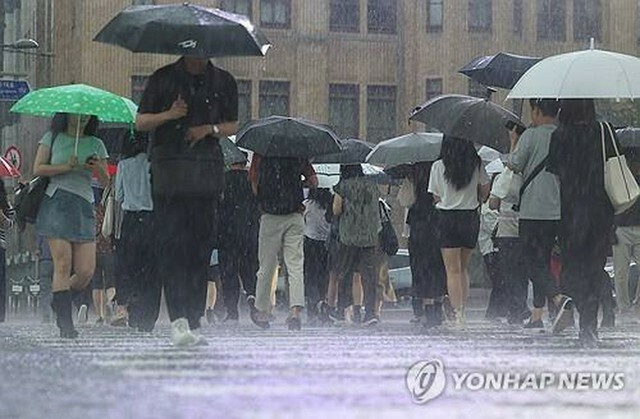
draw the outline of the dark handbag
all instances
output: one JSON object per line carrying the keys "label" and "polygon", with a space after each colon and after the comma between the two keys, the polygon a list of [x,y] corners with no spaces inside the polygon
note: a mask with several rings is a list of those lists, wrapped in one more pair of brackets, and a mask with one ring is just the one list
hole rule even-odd
{"label": "dark handbag", "polygon": [[[15,192],[14,203],[17,223],[20,230],[24,230],[26,223],[35,223],[41,203],[44,197],[50,178],[43,176],[37,176],[27,183],[20,183],[17,187]],[[53,135],[50,149],[53,150],[53,145],[57,134]]]}
{"label": "dark handbag", "polygon": [[390,218],[384,203],[380,202],[379,205],[382,228],[379,234],[379,238],[381,250],[387,255],[392,256],[398,252],[399,247],[399,243],[397,235]]}

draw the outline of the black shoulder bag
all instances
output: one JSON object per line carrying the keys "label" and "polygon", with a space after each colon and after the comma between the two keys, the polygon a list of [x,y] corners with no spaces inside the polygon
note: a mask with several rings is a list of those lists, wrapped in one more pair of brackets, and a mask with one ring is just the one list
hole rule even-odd
{"label": "black shoulder bag", "polygon": [[[47,188],[50,181],[50,177],[44,176],[36,176],[27,184],[22,183],[17,186],[15,193],[14,203],[17,223],[20,231],[23,231],[27,223],[35,223],[41,203],[44,197]],[[49,162],[50,164],[53,153],[53,146],[58,133],[53,134],[51,142]]]}
{"label": "black shoulder bag", "polygon": [[516,212],[519,212],[522,198],[524,193],[527,188],[531,183],[543,170],[547,164],[548,156],[547,156],[537,165],[529,176],[524,180],[522,185],[519,191],[518,203],[513,205],[512,209]]}
{"label": "black shoulder bag", "polygon": [[382,229],[379,234],[379,238],[381,250],[388,255],[391,256],[395,255],[398,251],[399,247],[399,243],[397,235],[391,221],[387,210],[384,203],[379,202],[379,207]]}

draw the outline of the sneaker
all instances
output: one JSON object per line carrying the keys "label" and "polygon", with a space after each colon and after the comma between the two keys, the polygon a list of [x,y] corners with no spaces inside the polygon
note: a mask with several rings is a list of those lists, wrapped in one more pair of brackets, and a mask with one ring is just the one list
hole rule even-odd
{"label": "sneaker", "polygon": [[270,327],[269,320],[269,314],[261,312],[256,309],[250,312],[250,317],[253,323],[260,328],[265,330],[269,328]]}
{"label": "sneaker", "polygon": [[362,325],[367,326],[375,326],[379,324],[380,322],[380,320],[378,316],[374,315],[368,316],[370,315],[365,315],[365,317],[362,323]]}
{"label": "sneaker", "polygon": [[466,327],[466,321],[463,308],[458,309],[452,308],[453,312],[453,319],[452,323],[454,328],[459,329],[465,329]]}
{"label": "sneaker", "polygon": [[552,333],[556,334],[561,332],[567,328],[574,325],[573,306],[573,302],[571,298],[565,296],[562,301],[552,327]]}
{"label": "sneaker", "polygon": [[199,342],[199,338],[190,331],[188,322],[186,318],[181,318],[176,320],[171,323],[171,338],[173,346],[181,347],[185,347],[194,346]]}
{"label": "sneaker", "polygon": [[247,296],[247,304],[251,313],[257,310],[255,306],[255,300],[256,300],[255,296],[251,295]]}
{"label": "sneaker", "polygon": [[301,329],[301,321],[299,316],[289,316],[286,321],[286,324],[288,328],[288,330],[293,331],[300,331]]}
{"label": "sneaker", "polygon": [[197,330],[191,330],[192,335],[196,338],[196,342],[195,342],[194,346],[208,346],[208,342],[206,338]]}
{"label": "sneaker", "polygon": [[77,315],[77,320],[79,324],[86,324],[88,321],[88,309],[87,305],[83,304],[78,310]]}
{"label": "sneaker", "polygon": [[95,324],[97,326],[103,326],[105,322],[104,318],[100,317],[96,319]]}
{"label": "sneaker", "polygon": [[344,309],[344,320],[346,324],[353,324],[354,322],[354,307],[351,305]]}
{"label": "sneaker", "polygon": [[530,320],[523,325],[523,328],[526,329],[544,329],[544,325],[542,320],[541,319],[534,321]]}
{"label": "sneaker", "polygon": [[345,320],[344,314],[344,310],[340,310],[334,307],[329,307],[329,319],[334,322],[344,322]]}

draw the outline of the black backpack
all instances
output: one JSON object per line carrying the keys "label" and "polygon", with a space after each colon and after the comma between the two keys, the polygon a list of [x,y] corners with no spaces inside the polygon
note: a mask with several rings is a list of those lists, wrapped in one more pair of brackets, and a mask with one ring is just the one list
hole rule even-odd
{"label": "black backpack", "polygon": [[258,176],[258,200],[262,211],[268,214],[277,215],[285,215],[297,212],[300,208],[304,199],[303,194],[303,186],[301,177],[304,163],[304,160],[297,158],[266,157],[261,160]]}

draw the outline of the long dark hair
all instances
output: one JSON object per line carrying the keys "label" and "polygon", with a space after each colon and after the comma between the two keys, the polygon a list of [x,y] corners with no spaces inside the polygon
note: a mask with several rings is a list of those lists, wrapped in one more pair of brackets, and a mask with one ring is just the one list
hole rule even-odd
{"label": "long dark hair", "polygon": [[323,210],[328,210],[332,204],[333,200],[333,196],[329,188],[313,188],[309,190],[308,200],[314,201],[320,205]]}
{"label": "long dark hair", "polygon": [[[50,128],[52,134],[58,134],[62,132],[66,132],[68,128],[69,120],[69,113],[56,113],[53,117],[51,121]],[[98,118],[94,115],[91,115],[89,120],[84,130],[83,134],[89,136],[95,136],[97,132],[99,124]]]}
{"label": "long dark hair", "polygon": [[361,164],[356,164],[352,165],[340,165],[340,176],[341,180],[343,180],[351,178],[364,176]]}
{"label": "long dark hair", "polygon": [[476,170],[478,170],[481,164],[481,160],[473,144],[467,140],[455,137],[445,135],[443,139],[441,151],[441,158],[445,167],[445,179],[458,190],[467,186],[471,181]]}
{"label": "long dark hair", "polygon": [[415,164],[413,172],[413,182],[415,190],[415,195],[418,196],[421,191],[427,191],[430,176],[430,172],[432,164],[431,162],[421,162]]}
{"label": "long dark hair", "polygon": [[596,121],[595,103],[593,99],[562,99],[560,105],[560,111],[558,119],[561,125],[567,125],[590,124]]}

